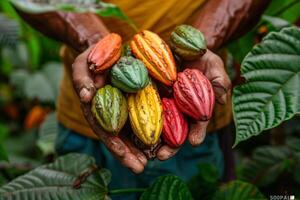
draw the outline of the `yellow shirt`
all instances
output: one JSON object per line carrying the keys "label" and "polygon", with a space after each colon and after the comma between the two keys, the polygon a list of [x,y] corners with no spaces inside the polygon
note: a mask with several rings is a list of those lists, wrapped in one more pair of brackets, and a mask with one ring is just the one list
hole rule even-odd
{"label": "yellow shirt", "polygon": [[[191,22],[195,13],[198,11],[205,0],[185,0],[183,1],[175,0],[108,0],[106,2],[115,4],[120,7],[125,14],[135,23],[140,30],[147,29],[158,33],[163,39],[168,40],[170,32],[178,25]],[[65,46],[61,49],[61,54],[65,66],[63,79],[62,81],[59,99],[58,98],[57,112],[59,122],[65,126],[83,135],[96,139],[97,137],[89,127],[81,111],[79,99],[73,88],[71,74],[71,66],[77,54],[69,48]],[[124,41],[128,41],[132,37],[135,32],[127,23],[121,20],[109,18],[103,18],[104,22],[111,32],[115,32],[121,35]],[[227,111],[223,112],[214,112],[219,115],[222,114],[221,118],[213,119],[213,129],[217,129],[222,127],[227,124],[230,120],[224,118],[223,114],[231,116],[226,108]],[[218,111],[221,109],[217,108],[214,110]]]}

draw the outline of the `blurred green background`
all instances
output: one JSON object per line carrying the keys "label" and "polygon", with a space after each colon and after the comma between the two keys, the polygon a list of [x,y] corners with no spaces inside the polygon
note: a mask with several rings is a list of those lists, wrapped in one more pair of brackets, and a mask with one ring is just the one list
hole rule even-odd
{"label": "blurred green background", "polygon": [[[47,38],[31,28],[20,19],[10,4],[5,0],[0,0],[0,118],[0,186],[5,184],[35,167],[53,160],[55,154],[54,149],[54,142],[57,132],[57,123],[55,115],[55,106],[58,93],[60,80],[62,76],[62,65],[59,57],[60,43]],[[267,196],[271,194],[293,194],[300,197],[300,118],[296,117],[274,129],[240,144],[235,149],[236,168],[237,178],[255,185]],[[228,44],[228,55],[227,66],[234,85],[243,82],[239,75],[239,68],[242,60],[255,44],[259,43],[268,32],[279,30],[292,24],[300,26],[300,1],[286,0],[273,0],[271,5],[257,26],[251,31],[241,38]],[[210,192],[214,191],[220,180],[214,172],[213,166],[207,166],[203,168],[212,173],[209,178],[200,167],[199,174],[191,180],[190,187],[195,199],[209,199]],[[199,187],[204,189],[199,191]]]}

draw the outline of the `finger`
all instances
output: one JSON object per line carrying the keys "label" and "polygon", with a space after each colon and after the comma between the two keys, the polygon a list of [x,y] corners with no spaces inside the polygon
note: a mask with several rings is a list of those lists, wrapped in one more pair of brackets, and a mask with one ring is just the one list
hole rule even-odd
{"label": "finger", "polygon": [[189,141],[192,146],[197,146],[201,144],[203,142],[206,135],[206,131],[209,121],[198,121],[195,123],[191,124],[190,129],[189,135],[188,138]]}
{"label": "finger", "polygon": [[157,154],[157,158],[162,161],[165,160],[166,160],[172,157],[178,152],[179,148],[173,148],[167,145],[163,145],[165,146],[162,146],[159,150]]}
{"label": "finger", "polygon": [[220,57],[210,51],[208,51],[208,53],[204,60],[207,66],[205,72],[205,74],[211,82],[216,96],[216,100],[221,104],[225,104],[227,100],[226,96],[231,87],[231,82],[229,77],[225,69],[224,64]]}
{"label": "finger", "polygon": [[73,84],[76,91],[80,98],[81,102],[85,103],[90,102],[96,90],[94,84],[92,75],[88,68],[87,59],[87,57],[90,51],[93,46],[92,46],[77,57],[74,62],[72,66],[72,72]]}
{"label": "finger", "polygon": [[102,133],[101,136],[101,140],[108,149],[114,156],[116,159],[120,161],[122,165],[128,168],[135,173],[139,173],[143,172],[145,165],[147,162],[146,158],[141,158],[146,160],[146,163],[145,161],[141,161],[139,157],[137,156],[141,156],[141,154],[137,154],[133,152],[132,153],[132,148],[129,148],[128,145],[123,142],[119,137],[111,135],[112,134],[106,133]]}
{"label": "finger", "polygon": [[90,104],[88,104],[82,103],[81,107],[85,117],[93,130],[104,144],[109,151],[113,154],[116,159],[120,161],[123,165],[131,170],[136,173],[141,173],[144,169],[144,164],[140,161],[136,155],[132,153],[130,148],[118,137],[104,131],[102,129],[98,124],[97,122],[91,113],[91,108]]}
{"label": "finger", "polygon": [[224,104],[226,103],[227,99],[226,95],[231,88],[231,82],[229,77],[225,69],[224,64],[222,60],[219,56],[208,50],[206,54],[198,60],[195,62],[186,63],[187,67],[194,68],[198,69],[204,73],[204,74],[211,82],[215,93],[216,99],[219,103]]}
{"label": "finger", "polygon": [[147,159],[144,153],[134,146],[134,144],[129,140],[131,139],[126,138],[122,138],[122,139],[130,150],[130,152],[132,152],[139,160],[145,167],[147,163]]}
{"label": "finger", "polygon": [[[116,159],[120,161],[122,165],[128,168],[135,173],[139,173],[143,172],[145,165],[147,162],[146,158],[141,158],[137,157],[142,155],[141,154],[137,154],[133,152],[132,153],[132,148],[129,148],[127,144],[126,144],[118,137],[112,135],[108,133],[104,133],[101,137],[101,140],[108,149],[114,156]],[[144,159],[146,161],[141,161],[140,159]]]}
{"label": "finger", "polygon": [[132,171],[137,174],[140,173],[142,173],[144,170],[144,165],[138,160],[134,154],[130,153],[126,153],[123,158],[121,162],[123,166],[127,167],[128,168]]}

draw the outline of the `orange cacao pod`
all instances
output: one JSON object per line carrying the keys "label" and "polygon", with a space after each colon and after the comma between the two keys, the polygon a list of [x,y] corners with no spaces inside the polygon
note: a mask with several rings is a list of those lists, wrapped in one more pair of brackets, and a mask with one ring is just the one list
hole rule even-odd
{"label": "orange cacao pod", "polygon": [[213,110],[215,101],[215,97],[214,93],[213,88],[209,80],[205,77],[203,73],[196,69],[186,69],[178,74],[178,78],[173,87],[175,101],[179,109],[186,114],[196,120],[206,121],[210,119],[212,115]]}
{"label": "orange cacao pod", "polygon": [[162,136],[164,141],[170,146],[175,148],[181,146],[184,142],[187,136],[188,132],[188,124],[185,118],[181,112],[178,108],[173,99],[164,98],[162,99],[163,111],[163,132]]}
{"label": "orange cacao pod", "polygon": [[144,63],[148,70],[150,75],[154,78],[158,80],[167,85],[171,86],[175,81],[177,77],[176,66],[172,53],[168,45],[156,34],[148,30],[144,30],[134,36],[130,44],[133,53],[135,57],[139,59]]}
{"label": "orange cacao pod", "polygon": [[110,33],[99,41],[95,46],[90,52],[88,56],[88,62],[90,70],[94,72],[95,73],[101,73],[105,70],[113,65],[120,58],[122,49],[121,50],[122,41],[121,37],[118,34],[114,33]]}
{"label": "orange cacao pod", "polygon": [[27,114],[24,122],[24,126],[26,129],[30,129],[38,126],[43,122],[46,116],[49,112],[50,111],[38,105],[36,106],[34,106]]}

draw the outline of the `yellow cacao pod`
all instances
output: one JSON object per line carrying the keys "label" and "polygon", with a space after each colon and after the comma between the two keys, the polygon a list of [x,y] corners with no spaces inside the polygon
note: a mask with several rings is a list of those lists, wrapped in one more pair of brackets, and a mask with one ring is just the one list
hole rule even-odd
{"label": "yellow cacao pod", "polygon": [[150,82],[145,88],[134,94],[130,94],[128,97],[128,103],[130,122],[134,133],[146,146],[151,146],[157,143],[161,134],[162,130],[163,122],[163,112],[161,100],[157,91],[154,85]]}

